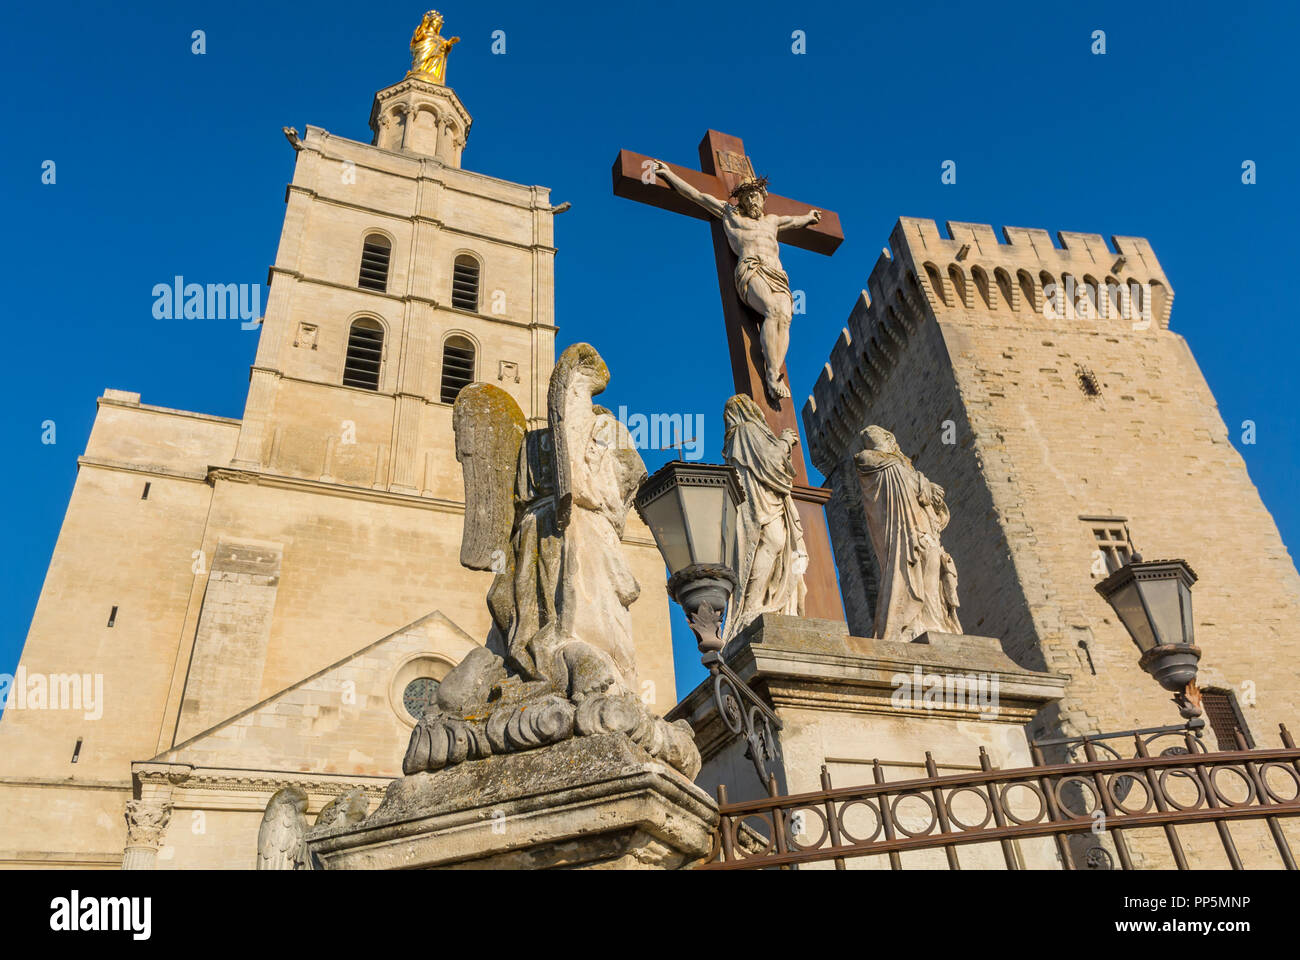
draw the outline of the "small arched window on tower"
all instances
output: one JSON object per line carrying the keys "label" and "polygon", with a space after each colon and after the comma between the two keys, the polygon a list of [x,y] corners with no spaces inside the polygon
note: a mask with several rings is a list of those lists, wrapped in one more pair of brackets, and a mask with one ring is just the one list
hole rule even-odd
{"label": "small arched window on tower", "polygon": [[371,234],[366,236],[363,245],[358,283],[359,287],[380,292],[386,292],[391,252],[391,242],[382,234]]}
{"label": "small arched window on tower", "polygon": [[378,391],[379,387],[384,335],[383,328],[379,322],[370,318],[360,318],[352,324],[349,334],[343,379],[343,385]]}
{"label": "small arched window on tower", "polygon": [[453,307],[478,313],[480,302],[480,265],[477,259],[467,253],[456,257],[453,267],[453,276],[451,301]]}
{"label": "small arched window on tower", "polygon": [[475,381],[475,346],[468,338],[461,336],[451,336],[444,342],[440,394],[441,403],[453,404],[462,389]]}

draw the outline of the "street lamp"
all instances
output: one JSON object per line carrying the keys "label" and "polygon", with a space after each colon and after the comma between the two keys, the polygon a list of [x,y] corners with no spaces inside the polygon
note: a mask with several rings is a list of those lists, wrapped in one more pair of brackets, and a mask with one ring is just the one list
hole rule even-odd
{"label": "street lamp", "polygon": [[684,610],[702,653],[722,649],[720,625],[728,600],[736,586],[736,534],[737,506],[745,499],[735,469],[728,465],[672,461],[644,481],[634,498],[637,511],[650,529],[669,570],[668,593]]}
{"label": "street lamp", "polygon": [[1132,560],[1096,585],[1096,590],[1111,606],[1142,653],[1138,664],[1165,689],[1171,691],[1183,717],[1190,720],[1201,715],[1200,696],[1195,684],[1201,650],[1194,645],[1191,587],[1198,577],[1184,560],[1143,561],[1136,553]]}

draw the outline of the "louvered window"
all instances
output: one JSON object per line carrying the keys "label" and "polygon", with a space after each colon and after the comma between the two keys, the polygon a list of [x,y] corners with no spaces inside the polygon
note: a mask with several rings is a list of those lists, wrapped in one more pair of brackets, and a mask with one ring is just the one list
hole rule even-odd
{"label": "louvered window", "polygon": [[1218,689],[1206,689],[1201,691],[1204,712],[1215,735],[1220,751],[1229,751],[1239,749],[1235,734],[1240,732],[1248,748],[1254,748],[1254,743],[1241,711],[1234,692],[1230,690]]}
{"label": "louvered window", "polygon": [[391,245],[387,238],[378,234],[373,234],[366,237],[363,246],[358,284],[360,288],[386,292],[391,250]]}
{"label": "louvered window", "polygon": [[451,337],[444,343],[440,398],[443,403],[454,403],[461,389],[474,382],[475,360],[475,349],[473,343],[463,337]]}
{"label": "louvered window", "polygon": [[372,390],[378,390],[383,349],[383,329],[377,321],[363,318],[353,323],[349,337],[342,384]]}
{"label": "louvered window", "polygon": [[456,258],[453,268],[452,301],[453,307],[476,312],[479,310],[479,296],[480,266],[476,259],[468,255],[461,255]]}

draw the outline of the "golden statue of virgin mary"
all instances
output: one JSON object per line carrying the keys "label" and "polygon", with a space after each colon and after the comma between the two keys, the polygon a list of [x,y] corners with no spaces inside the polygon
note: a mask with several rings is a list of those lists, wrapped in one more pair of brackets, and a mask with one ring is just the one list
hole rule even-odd
{"label": "golden statue of virgin mary", "polygon": [[459,37],[445,39],[439,34],[444,21],[442,15],[438,11],[432,10],[426,13],[413,35],[411,42],[412,65],[409,75],[419,76],[439,84],[445,84],[447,58],[451,47],[459,41]]}

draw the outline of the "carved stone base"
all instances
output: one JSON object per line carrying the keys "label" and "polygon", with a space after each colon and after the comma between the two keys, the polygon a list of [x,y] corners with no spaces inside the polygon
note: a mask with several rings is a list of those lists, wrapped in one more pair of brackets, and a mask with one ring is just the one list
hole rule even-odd
{"label": "carved stone base", "polygon": [[311,837],[308,842],[324,869],[522,869],[555,868],[679,869],[707,856],[717,821],[717,806],[708,795],[665,764],[655,761],[625,734],[602,734],[572,739],[530,751],[470,761],[433,773],[417,773],[393,782],[378,810],[368,820]]}

